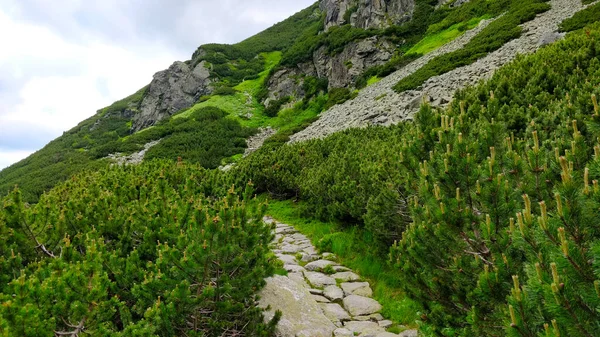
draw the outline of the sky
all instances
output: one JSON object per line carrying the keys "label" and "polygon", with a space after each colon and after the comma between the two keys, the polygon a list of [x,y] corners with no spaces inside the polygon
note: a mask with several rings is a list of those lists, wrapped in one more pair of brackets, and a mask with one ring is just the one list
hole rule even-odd
{"label": "sky", "polygon": [[150,82],[153,74],[166,68],[176,60],[188,60],[199,45],[207,43],[235,43],[263,30],[312,4],[313,0],[0,0],[0,170],[26,157],[104,107],[135,92]]}

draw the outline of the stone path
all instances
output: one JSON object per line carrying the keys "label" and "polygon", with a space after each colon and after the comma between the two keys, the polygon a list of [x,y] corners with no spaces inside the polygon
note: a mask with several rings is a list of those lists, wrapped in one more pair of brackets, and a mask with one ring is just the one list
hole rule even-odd
{"label": "stone path", "polygon": [[265,223],[276,223],[275,236],[273,243],[273,251],[284,264],[284,268],[289,272],[287,276],[276,275],[265,280],[267,284],[261,292],[260,308],[270,308],[265,314],[265,319],[270,320],[278,309],[283,314],[278,326],[278,337],[348,337],[352,336],[375,337],[417,337],[417,330],[407,330],[398,335],[385,330],[394,324],[379,313],[383,307],[371,297],[372,291],[368,282],[363,282],[360,276],[336,262],[336,257],[330,253],[319,254],[308,238],[290,226],[276,221],[269,217],[264,218]]}
{"label": "stone path", "polygon": [[365,127],[371,125],[390,125],[409,119],[417,112],[424,97],[428,97],[433,106],[444,106],[450,101],[455,91],[491,77],[494,71],[520,54],[532,53],[542,46],[562,37],[557,31],[560,23],[585,7],[580,0],[550,0],[551,9],[539,15],[533,20],[522,25],[524,31],[521,37],[511,41],[473,64],[458,68],[445,74],[431,78],[419,88],[398,94],[391,89],[397,82],[416,71],[436,56],[460,49],[484,28],[490,22],[484,21],[479,26],[433,52],[424,56],[376,83],[360,91],[358,96],[354,99],[333,107],[321,115],[320,119],[304,130],[291,137],[292,142],[324,137],[335,132],[354,127]]}

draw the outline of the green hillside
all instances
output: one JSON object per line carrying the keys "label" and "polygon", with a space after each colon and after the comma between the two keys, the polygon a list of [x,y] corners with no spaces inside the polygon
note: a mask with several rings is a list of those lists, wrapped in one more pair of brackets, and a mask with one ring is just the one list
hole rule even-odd
{"label": "green hillside", "polygon": [[[30,157],[0,172],[0,336],[273,336],[280,314],[266,324],[256,303],[265,278],[280,271],[281,263],[269,249],[273,228],[261,221],[269,213],[309,236],[319,249],[331,252],[373,284],[374,296],[384,307],[381,313],[394,321],[393,329],[418,328],[420,336],[600,337],[600,228],[597,214],[600,207],[600,41],[599,3],[563,22],[560,30],[569,31],[565,39],[515,60],[496,71],[491,79],[457,92],[449,106],[443,109],[423,104],[412,120],[394,126],[351,129],[324,138],[286,145],[289,136],[311,123],[324,109],[357,94],[349,88],[329,88],[323,79],[305,77],[306,97],[290,106],[285,98],[263,107],[265,83],[273,72],[317,45],[330,47],[329,53],[360,36],[383,34],[407,40],[388,64],[367,70],[361,77],[372,81],[419,56],[407,50],[425,52],[456,36],[480,19],[495,16],[497,20],[449,59],[436,59],[395,87],[400,91],[459,64],[453,61],[469,63],[523,33],[517,25],[548,9],[546,1],[474,0],[460,8],[434,7],[439,1],[417,0],[416,18],[426,18],[383,30],[357,30],[346,24],[323,34],[322,16],[316,4],[263,32],[235,45],[203,45],[189,62],[208,62],[216,89],[190,107],[137,133],[131,133],[131,123],[148,88],[101,110]],[[117,166],[104,159],[109,154],[138,152],[147,142],[159,140],[140,165]],[[242,159],[246,139],[266,125],[280,130],[257,151]],[[224,172],[216,167],[235,161],[236,165]]]}
{"label": "green hillside", "polygon": [[[420,305],[418,322],[426,336],[595,336],[600,334],[600,303],[599,234],[596,214],[599,207],[600,112],[597,99],[600,94],[600,24],[570,35],[566,40],[528,57],[522,57],[498,71],[490,81],[457,93],[455,102],[447,110],[435,110],[425,104],[412,122],[388,128],[377,127],[337,133],[327,138],[278,147],[265,147],[240,164],[231,174],[234,181],[252,180],[258,190],[280,197],[301,200],[306,214],[342,223],[342,232],[360,229],[377,238],[381,259],[386,261],[388,252],[396,283],[408,298]],[[321,236],[322,240],[335,240],[333,236]]]}
{"label": "green hillside", "polygon": [[[36,203],[40,195],[58,183],[87,168],[101,168],[109,163],[104,157],[112,153],[130,154],[142,150],[146,142],[165,138],[172,138],[154,149],[150,153],[162,152],[161,156],[153,155],[148,157],[181,158],[212,168],[237,160],[244,151],[244,144],[236,139],[253,134],[254,128],[270,126],[280,131],[269,142],[279,143],[287,141],[291,135],[301,130],[314,121],[323,110],[352,98],[355,94],[351,89],[335,88],[329,93],[327,78],[303,77],[306,97],[292,106],[285,106],[287,98],[271,102],[267,108],[262,104],[267,94],[265,84],[276,70],[305,60],[319,47],[326,46],[329,53],[336,54],[348,43],[370,36],[382,36],[398,43],[396,54],[388,64],[368,69],[355,81],[359,88],[390,73],[420,55],[407,50],[420,50],[424,44],[428,50],[439,48],[439,42],[430,43],[446,30],[461,29],[443,38],[443,42],[458,36],[481,18],[495,16],[503,12],[510,0],[491,2],[484,0],[473,0],[465,5],[454,9],[444,6],[436,9],[437,0],[417,0],[413,20],[399,26],[393,26],[384,30],[354,28],[348,24],[323,32],[323,15],[317,3],[264,31],[234,45],[212,44],[200,46],[187,63],[194,64],[205,61],[209,68],[215,90],[211,95],[201,97],[195,105],[175,115],[173,120],[168,119],[160,122],[157,129],[143,130],[137,134],[131,134],[132,122],[148,87],[99,111],[96,115],[84,121],[26,159],[0,171],[0,193],[6,193],[18,185],[22,190],[24,200]],[[174,119],[188,116],[202,107],[216,107],[225,111],[227,120],[198,131],[202,136],[193,142],[189,132],[190,127]],[[226,150],[213,151],[206,147],[202,152],[194,148],[200,143],[225,144]],[[239,129],[241,124],[241,129],[233,135],[226,129],[230,125],[235,129]],[[165,146],[173,146],[173,154]],[[542,0],[529,0],[534,4]],[[188,135],[179,135],[180,130]]]}

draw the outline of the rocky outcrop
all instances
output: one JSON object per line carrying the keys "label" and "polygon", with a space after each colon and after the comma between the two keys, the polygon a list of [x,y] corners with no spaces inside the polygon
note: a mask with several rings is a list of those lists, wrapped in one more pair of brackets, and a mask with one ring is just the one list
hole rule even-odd
{"label": "rocky outcrop", "polygon": [[329,81],[329,87],[332,88],[346,87],[351,86],[355,79],[367,69],[374,66],[383,64],[391,59],[395,46],[383,38],[371,37],[366,39],[348,44],[341,53],[333,56],[328,55],[324,47],[316,51],[313,58],[317,74],[321,77],[327,77]]}
{"label": "rocky outcrop", "polygon": [[360,91],[356,98],[335,106],[321,114],[321,118],[304,130],[291,137],[292,142],[324,137],[332,133],[346,129],[374,125],[386,125],[395,124],[412,118],[424,99],[433,105],[443,107],[451,100],[455,91],[491,77],[495,70],[514,59],[519,54],[532,53],[545,44],[561,37],[556,32],[560,23],[584,7],[579,0],[550,0],[551,10],[538,15],[535,19],[524,24],[522,36],[509,42],[500,48],[474,63],[454,70],[442,75],[430,78],[419,89],[396,93],[392,88],[397,82],[413,73],[435,57],[462,48],[468,41],[482,30],[488,22],[483,20],[480,26],[467,32],[462,36],[435,51],[420,58],[378,82]]}
{"label": "rocky outcrop", "polygon": [[325,14],[325,29],[350,23],[354,27],[366,29],[371,28],[384,28],[402,23],[410,20],[415,6],[415,0],[322,0],[320,4],[320,8]]}
{"label": "rocky outcrop", "polygon": [[329,88],[352,87],[357,77],[371,67],[384,64],[392,58],[395,46],[384,38],[378,37],[370,37],[366,39],[350,43],[340,53],[333,55],[328,54],[326,48],[322,47],[315,51],[311,62],[304,63],[295,68],[286,68],[278,70],[269,80],[267,84],[269,93],[268,100],[273,100],[285,97],[293,97],[296,101],[305,97],[304,82],[304,76],[310,76],[328,79]]}
{"label": "rocky outcrop", "polygon": [[275,72],[269,79],[267,83],[267,87],[269,92],[268,100],[264,103],[268,106],[268,101],[280,99],[286,97],[301,98],[305,96],[303,85],[304,81],[302,76],[306,73],[297,68],[284,68]]}
{"label": "rocky outcrop", "polygon": [[211,83],[209,70],[205,67],[205,63],[201,62],[193,67],[187,63],[177,61],[166,70],[156,73],[140,105],[139,111],[135,116],[133,120],[133,131],[138,131],[152,125],[182,109],[192,106],[201,96],[211,93],[210,83]]}

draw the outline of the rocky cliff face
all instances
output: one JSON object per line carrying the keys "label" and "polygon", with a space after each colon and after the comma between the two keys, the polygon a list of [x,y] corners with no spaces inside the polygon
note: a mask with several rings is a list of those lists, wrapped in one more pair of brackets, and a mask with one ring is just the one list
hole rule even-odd
{"label": "rocky cliff face", "polygon": [[152,125],[182,109],[190,107],[203,95],[209,94],[213,90],[209,87],[211,83],[209,70],[205,66],[205,62],[200,62],[194,68],[187,63],[177,61],[166,70],[156,73],[140,105],[139,112],[134,116],[132,130],[137,131]]}
{"label": "rocky cliff face", "polygon": [[276,99],[289,96],[298,99],[304,98],[303,75],[329,79],[329,88],[351,87],[355,79],[367,69],[374,66],[383,64],[390,60],[395,49],[394,45],[383,38],[372,37],[348,44],[341,53],[334,55],[329,55],[324,46],[314,52],[312,61],[298,65],[296,68],[285,68],[278,71],[268,81],[269,99]]}
{"label": "rocky cliff face", "polygon": [[325,25],[326,29],[348,23],[355,27],[364,29],[373,28],[383,28],[398,24],[410,20],[415,6],[415,0],[322,0],[320,4],[321,10],[326,14]]}

